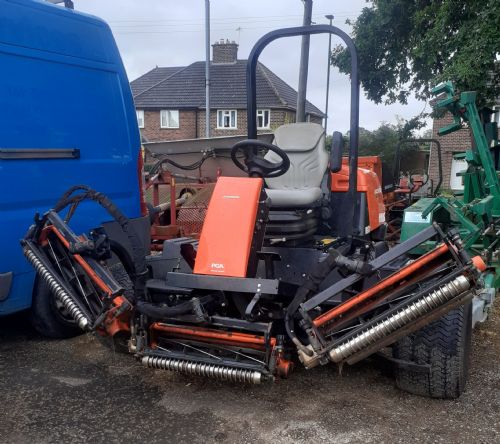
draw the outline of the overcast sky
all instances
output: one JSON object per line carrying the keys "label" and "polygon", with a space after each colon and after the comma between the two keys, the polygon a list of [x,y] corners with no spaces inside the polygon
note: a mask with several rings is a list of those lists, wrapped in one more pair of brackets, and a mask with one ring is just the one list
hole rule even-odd
{"label": "overcast sky", "polygon": [[[204,0],[74,0],[75,9],[101,17],[109,23],[117,41],[130,81],[157,66],[184,66],[205,58],[204,18]],[[222,38],[239,42],[239,59],[246,59],[255,41],[266,32],[280,27],[297,26],[302,24],[303,3],[299,0],[211,0],[211,44]],[[273,42],[261,55],[262,62],[296,89],[298,84],[298,71],[300,52],[300,37]],[[328,36],[312,36],[311,43],[307,98],[323,111],[325,104]],[[396,115],[411,118],[421,112],[426,104],[413,98],[408,105],[376,105],[365,98],[362,93],[360,113],[360,126],[373,130],[383,121],[396,122]],[[349,124],[349,78],[332,68],[330,93],[329,132],[334,130],[347,131]],[[317,23],[327,23],[326,14],[333,14],[335,18],[333,24],[349,33],[350,29],[345,23],[348,18],[355,19],[366,4],[365,0],[314,0],[313,21]],[[333,44],[341,42],[334,36]]]}

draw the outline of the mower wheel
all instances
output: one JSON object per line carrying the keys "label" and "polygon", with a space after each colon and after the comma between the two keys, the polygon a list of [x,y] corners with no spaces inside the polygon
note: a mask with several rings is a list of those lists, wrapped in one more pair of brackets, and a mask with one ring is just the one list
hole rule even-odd
{"label": "mower wheel", "polygon": [[417,364],[430,366],[430,371],[420,371],[399,366],[395,369],[396,375],[396,384],[398,388],[413,394],[435,398],[452,399],[459,397],[464,390],[468,374],[471,346],[472,324],[472,304],[470,302],[451,311],[442,317],[418,331],[402,339],[394,345],[393,350],[394,357],[401,360],[413,362]]}
{"label": "mower wheel", "polygon": [[82,333],[74,321],[59,303],[45,282],[37,277],[34,286],[32,304],[30,315],[30,321],[36,331],[46,337],[57,339],[61,339],[73,337]]}

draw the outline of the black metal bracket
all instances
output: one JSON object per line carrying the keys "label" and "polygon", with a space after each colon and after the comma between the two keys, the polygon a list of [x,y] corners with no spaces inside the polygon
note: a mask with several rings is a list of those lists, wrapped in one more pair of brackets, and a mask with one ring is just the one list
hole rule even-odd
{"label": "black metal bracket", "polygon": [[268,279],[246,278],[230,277],[173,272],[172,272],[167,273],[167,284],[177,287],[209,290],[230,291],[255,294],[256,293],[272,294],[273,295],[279,294],[280,281],[276,279]]}
{"label": "black metal bracket", "polygon": [[255,307],[260,300],[260,299],[262,295],[260,292],[257,292],[247,306],[245,310],[245,317],[247,320],[251,320],[255,317],[253,312]]}
{"label": "black metal bracket", "polygon": [[[435,226],[430,226],[404,242],[399,244],[385,253],[375,259],[369,263],[374,272],[401,256],[407,253],[420,244],[440,234]],[[366,276],[358,273],[354,273],[320,292],[312,298],[302,304],[301,308],[304,312],[308,312],[327,301],[332,297],[348,288]]]}
{"label": "black metal bracket", "polygon": [[429,374],[431,370],[431,364],[419,364],[413,361],[398,359],[387,355],[387,354],[380,352],[376,354],[379,358],[380,357],[389,362],[390,362],[398,368],[420,373]]}

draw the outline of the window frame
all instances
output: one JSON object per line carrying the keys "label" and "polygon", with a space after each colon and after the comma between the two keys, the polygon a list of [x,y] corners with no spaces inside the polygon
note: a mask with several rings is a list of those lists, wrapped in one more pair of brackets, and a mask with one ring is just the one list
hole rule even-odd
{"label": "window frame", "polygon": [[[160,128],[163,129],[179,129],[180,127],[180,111],[177,109],[161,109],[160,112]],[[163,113],[167,113],[170,112],[176,112],[177,114],[177,126],[168,125],[172,122],[169,122],[167,118],[167,123],[166,127],[163,124]]]}
{"label": "window frame", "polygon": [[492,117],[492,122],[496,122],[500,128],[500,105],[494,105],[492,108],[493,112]]}
{"label": "window frame", "polygon": [[[238,116],[237,109],[217,109],[217,116],[216,127],[217,129],[228,130],[237,130],[238,126],[237,122]],[[221,114],[223,120],[226,115],[229,115],[230,122],[231,124],[231,113],[233,113],[234,111],[234,126],[224,127],[226,126],[220,126],[219,123],[220,120],[219,117]]]}
{"label": "window frame", "polygon": [[[257,109],[256,114],[257,112],[257,129],[259,130],[270,129],[271,119],[271,110],[266,108],[267,109]],[[262,113],[262,118],[263,124],[265,121],[265,115],[266,111],[268,114],[268,120],[267,125],[263,126],[259,126],[259,113]]]}
{"label": "window frame", "polygon": [[[145,115],[144,110],[140,109],[136,109],[136,118],[139,129],[143,129],[145,124]],[[139,118],[139,116],[140,115],[143,117]]]}

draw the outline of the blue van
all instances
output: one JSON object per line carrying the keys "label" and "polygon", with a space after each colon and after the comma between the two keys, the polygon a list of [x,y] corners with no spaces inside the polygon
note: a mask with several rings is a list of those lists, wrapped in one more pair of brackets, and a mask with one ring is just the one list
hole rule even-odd
{"label": "blue van", "polygon": [[[31,308],[34,324],[41,333],[56,337],[68,336],[76,330],[58,309],[53,298],[47,296],[47,288],[36,280],[34,270],[24,257],[19,244],[36,212],[44,212],[53,206],[63,192],[74,184],[84,184],[108,195],[129,218],[141,218],[142,163],[139,132],[130,87],[120,55],[109,26],[100,19],[42,1],[32,0],[0,0],[0,316]],[[71,224],[77,233],[86,231],[110,219],[104,211],[93,203],[83,203]]]}

